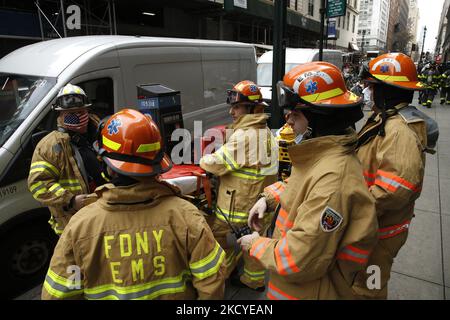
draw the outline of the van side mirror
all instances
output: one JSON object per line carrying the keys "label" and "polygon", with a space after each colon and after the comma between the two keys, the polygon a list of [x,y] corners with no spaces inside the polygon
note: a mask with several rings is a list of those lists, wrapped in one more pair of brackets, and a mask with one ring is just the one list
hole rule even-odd
{"label": "van side mirror", "polygon": [[32,134],[31,141],[33,148],[34,149],[35,149],[40,140],[46,136],[46,135],[50,133],[50,131],[45,130],[43,131],[42,131]]}

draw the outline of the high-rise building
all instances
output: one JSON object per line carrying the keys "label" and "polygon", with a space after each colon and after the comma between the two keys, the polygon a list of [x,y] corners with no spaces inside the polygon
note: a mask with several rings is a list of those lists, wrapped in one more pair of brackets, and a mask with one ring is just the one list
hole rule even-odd
{"label": "high-rise building", "polygon": [[447,16],[450,5],[450,0],[446,0],[444,3],[441,14],[438,32],[437,40],[435,49],[435,53],[436,55],[445,53],[444,52],[444,51],[448,52],[448,47],[446,51],[445,46],[446,45],[448,45],[448,40],[446,41],[447,36],[448,38],[448,20]]}
{"label": "high-rise building", "polygon": [[[418,40],[417,36],[419,19],[420,18],[417,0],[409,0],[409,7],[408,24],[412,37],[408,44],[407,49],[407,53],[409,53],[416,62],[419,53]],[[412,51],[413,47],[413,43],[415,46],[415,51]]]}
{"label": "high-rise building", "polygon": [[408,42],[409,42],[408,16],[409,14],[409,4],[408,0],[390,0],[390,4],[387,43],[387,51],[401,51],[406,52]]}
{"label": "high-rise building", "polygon": [[359,47],[364,51],[371,50],[382,51],[386,50],[390,4],[390,0],[360,0],[360,10],[357,39]]}

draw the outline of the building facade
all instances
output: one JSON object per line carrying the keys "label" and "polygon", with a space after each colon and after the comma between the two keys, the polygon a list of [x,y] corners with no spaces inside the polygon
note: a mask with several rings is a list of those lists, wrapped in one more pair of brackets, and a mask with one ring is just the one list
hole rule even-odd
{"label": "building facade", "polygon": [[358,29],[357,37],[358,45],[362,51],[385,51],[387,43],[388,27],[390,7],[390,0],[360,0],[360,9]]}
{"label": "building facade", "polygon": [[407,45],[411,37],[410,29],[408,27],[409,5],[408,0],[390,0],[389,19],[388,25],[387,46],[387,51],[400,51],[406,53],[407,49]]}
{"label": "building facade", "polygon": [[435,55],[441,55],[443,61],[447,61],[450,57],[447,57],[449,49],[448,46],[448,41],[446,41],[449,35],[448,30],[448,21],[449,17],[447,16],[449,11],[450,4],[450,0],[446,0],[443,5],[443,8],[441,14],[436,44],[435,51]]}
{"label": "building facade", "polygon": [[[274,5],[273,0],[106,0],[41,0],[31,1],[1,0],[0,5],[0,57],[17,48],[35,42],[60,37],[83,35],[106,34],[176,37],[199,39],[228,40],[267,45],[273,45]],[[288,2],[286,35],[287,45],[291,47],[316,47],[320,34],[320,0],[298,0]],[[79,19],[78,28],[68,26],[72,13],[68,13],[71,6],[77,6]]]}
{"label": "building facade", "polygon": [[414,60],[417,61],[419,52],[417,33],[418,31],[418,25],[420,16],[418,7],[417,0],[411,0],[409,1],[409,5],[408,26],[409,26],[412,37],[407,46],[407,51]]}

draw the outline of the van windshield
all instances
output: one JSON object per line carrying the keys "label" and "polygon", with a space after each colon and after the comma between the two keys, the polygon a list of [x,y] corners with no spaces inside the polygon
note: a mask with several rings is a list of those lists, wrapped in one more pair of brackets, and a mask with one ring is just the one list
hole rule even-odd
{"label": "van windshield", "polygon": [[[272,64],[270,63],[259,63],[257,67],[257,84],[260,86],[271,86],[272,84]],[[286,63],[285,66],[285,73],[286,73],[299,64],[291,63]]]}
{"label": "van windshield", "polygon": [[0,148],[6,142],[11,135],[34,109],[36,106],[56,83],[56,78],[41,77],[0,73]]}

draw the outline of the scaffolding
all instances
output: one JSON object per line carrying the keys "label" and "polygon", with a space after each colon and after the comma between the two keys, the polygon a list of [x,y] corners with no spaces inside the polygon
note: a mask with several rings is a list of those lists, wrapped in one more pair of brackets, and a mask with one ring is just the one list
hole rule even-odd
{"label": "scaffolding", "polygon": [[[117,35],[117,30],[115,6],[114,0],[71,0],[69,4],[64,0],[36,0],[35,4],[38,16],[40,27],[42,40],[63,37],[87,35]],[[70,15],[67,11],[68,7],[73,5],[78,6],[80,14],[79,18],[80,22],[79,28],[69,28],[67,24],[67,20]]]}

